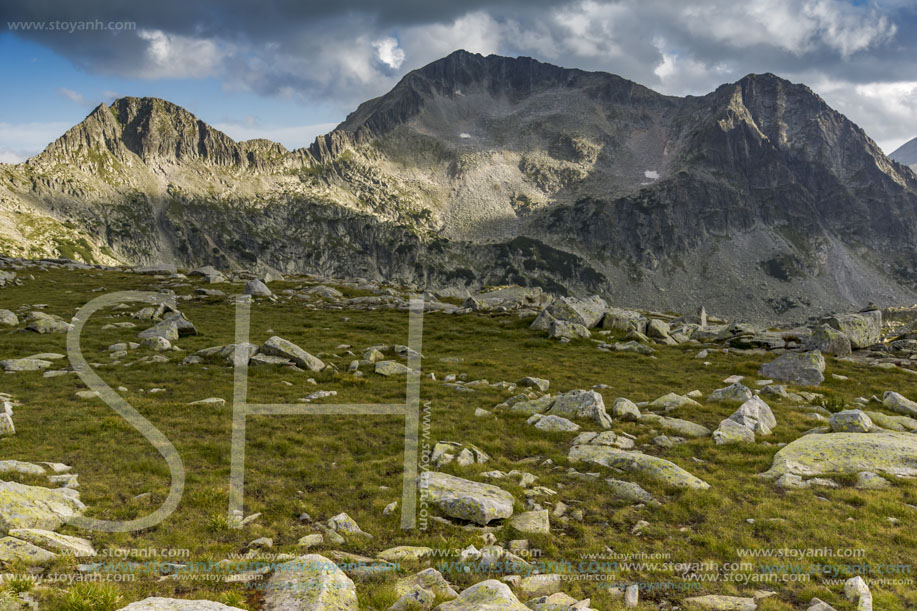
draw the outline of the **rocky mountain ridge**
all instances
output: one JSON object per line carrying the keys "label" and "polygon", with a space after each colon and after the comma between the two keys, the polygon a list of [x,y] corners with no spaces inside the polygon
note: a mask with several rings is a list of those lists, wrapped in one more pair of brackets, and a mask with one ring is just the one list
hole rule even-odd
{"label": "rocky mountain ridge", "polygon": [[435,287],[518,283],[561,293],[601,293],[618,305],[687,310],[701,305],[748,319],[792,318],[862,306],[871,300],[885,305],[917,303],[917,177],[911,169],[886,157],[866,134],[807,88],[770,75],[751,75],[701,97],[668,97],[614,75],[561,68],[526,58],[485,57],[460,51],[405,76],[390,93],[362,104],[334,131],[293,152],[265,140],[237,142],[172,103],[152,98],[124,98],[98,108],[39,155],[17,166],[0,166],[0,253],[27,257],[60,256],[104,263],[171,263],[386,279]]}

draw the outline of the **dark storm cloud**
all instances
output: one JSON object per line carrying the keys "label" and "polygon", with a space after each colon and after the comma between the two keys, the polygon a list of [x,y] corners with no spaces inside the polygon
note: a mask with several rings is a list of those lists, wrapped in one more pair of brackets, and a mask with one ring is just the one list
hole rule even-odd
{"label": "dark storm cloud", "polygon": [[853,3],[839,0],[706,0],[688,3],[654,0],[549,2],[538,0],[499,2],[483,0],[432,2],[419,0],[326,2],[275,0],[253,3],[238,0],[193,2],[169,0],[131,5],[110,0],[78,2],[53,1],[23,3],[0,0],[0,21],[136,21],[136,32],[20,33],[50,47],[86,70],[130,77],[217,77],[230,89],[251,90],[263,95],[300,97],[306,102],[329,100],[345,111],[361,100],[384,93],[406,72],[461,48],[476,52],[527,55],[559,65],[614,72],[670,94],[699,94],[751,72],[773,72],[811,85],[882,141],[917,131],[917,5],[904,0],[889,0]]}

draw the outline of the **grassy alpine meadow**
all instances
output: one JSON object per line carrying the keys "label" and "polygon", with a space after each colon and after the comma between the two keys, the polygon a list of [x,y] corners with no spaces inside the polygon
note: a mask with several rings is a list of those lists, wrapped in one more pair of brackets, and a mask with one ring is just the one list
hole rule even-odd
{"label": "grassy alpine meadow", "polygon": [[[767,471],[777,450],[819,424],[797,404],[767,396],[778,422],[773,434],[751,443],[715,445],[711,438],[691,439],[665,449],[652,442],[662,431],[649,424],[615,419],[611,430],[633,436],[638,450],[668,459],[710,484],[709,490],[672,492],[650,480],[627,474],[663,503],[657,506],[616,501],[604,479],[622,476],[597,465],[570,462],[567,455],[576,432],[543,432],[526,422],[527,416],[494,407],[519,392],[492,384],[532,376],[550,380],[550,392],[597,387],[609,407],[618,396],[647,402],[667,393],[711,392],[737,373],[753,389],[759,366],[774,355],[709,347],[708,358],[695,358],[702,345],[657,346],[655,356],[597,350],[595,338],[560,343],[528,328],[533,319],[510,312],[424,315],[421,442],[428,449],[440,440],[472,444],[490,455],[489,462],[460,467],[453,461],[441,470],[468,479],[498,485],[516,497],[516,511],[527,511],[527,497],[552,511],[550,534],[525,535],[498,521],[485,528],[436,520],[437,508],[413,531],[399,528],[405,419],[394,416],[285,415],[249,416],[246,430],[244,516],[261,515],[237,529],[228,516],[234,369],[222,359],[182,365],[194,351],[234,342],[235,294],[242,293],[242,284],[211,284],[227,296],[196,295],[201,280],[144,276],[121,271],[36,269],[18,272],[23,284],[0,289],[0,307],[23,315],[36,309],[69,320],[82,305],[102,294],[125,290],[174,290],[178,307],[199,332],[173,342],[181,350],[157,353],[140,346],[113,362],[108,346],[137,340],[137,333],[153,323],[131,317],[146,304],[100,310],[84,327],[81,350],[98,375],[174,443],[185,470],[185,488],[176,512],[154,527],[123,533],[85,531],[66,524],[59,532],[91,539],[98,556],[78,559],[61,555],[42,569],[9,563],[2,588],[9,593],[27,592],[42,610],[113,610],[149,596],[207,599],[254,611],[262,602],[261,580],[229,579],[214,563],[244,557],[267,562],[307,553],[298,541],[337,513],[346,512],[373,538],[350,537],[338,545],[327,539],[307,552],[326,555],[335,550],[368,557],[398,545],[430,546],[436,555],[377,572],[351,571],[363,609],[387,609],[397,598],[394,582],[426,567],[437,567],[457,591],[495,575],[449,570],[462,548],[486,546],[485,531],[502,544],[527,538],[530,548],[522,556],[545,572],[565,572],[562,591],[601,610],[624,609],[618,586],[640,584],[640,610],[702,594],[752,596],[761,589],[775,593],[759,600],[758,609],[776,611],[805,608],[815,596],[842,610],[852,608],[842,592],[845,579],[860,574],[869,582],[876,610],[917,609],[912,569],[917,548],[917,483],[898,478],[885,490],[858,490],[851,486],[783,490],[755,475]],[[0,438],[0,460],[66,463],[79,475],[79,493],[90,517],[112,520],[136,519],[153,511],[165,500],[170,484],[170,469],[154,447],[100,399],[76,396],[87,388],[73,372],[51,377],[30,370],[0,377],[0,391],[13,397],[16,434]],[[405,400],[405,375],[385,377],[362,365],[360,377],[347,369],[370,345],[408,344],[408,312],[398,309],[358,310],[301,298],[300,290],[328,281],[291,277],[269,285],[276,299],[254,298],[249,341],[258,345],[276,334],[335,366],[316,373],[266,365],[249,369],[249,402],[296,403],[319,389],[337,392],[318,403],[397,403]],[[917,377],[903,370],[882,369],[827,357],[826,379],[815,402],[837,412],[857,397],[880,396],[889,389],[917,398]],[[0,330],[0,360],[42,353],[66,354],[66,333],[31,333],[20,326]],[[680,408],[669,414],[715,429],[738,405],[700,401],[702,408]],[[551,494],[534,495],[512,478],[485,479],[483,472],[515,470],[531,473]],[[465,381],[488,380],[462,390],[442,382],[451,373]],[[5,473],[2,479],[42,485],[42,477]],[[345,298],[367,295],[343,284]],[[189,404],[215,396],[226,404]],[[579,422],[583,431],[599,430],[594,422]],[[388,516],[382,510],[396,500],[400,507]],[[55,361],[51,369],[68,369],[67,359]],[[265,537],[273,540],[270,548],[251,543]],[[149,362],[156,353],[169,361]]]}

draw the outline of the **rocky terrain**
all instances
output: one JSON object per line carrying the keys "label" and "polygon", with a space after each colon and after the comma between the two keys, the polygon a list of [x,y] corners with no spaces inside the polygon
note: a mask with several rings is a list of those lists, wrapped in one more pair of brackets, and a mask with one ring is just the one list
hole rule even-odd
{"label": "rocky terrain", "polygon": [[[551,295],[537,287],[491,286],[464,297],[456,287],[421,293],[421,287],[358,279],[155,266],[135,268],[0,258],[0,367],[3,371],[0,423],[0,606],[5,609],[243,609],[332,611],[430,609],[441,611],[617,609],[904,610],[917,604],[911,571],[917,498],[917,309],[871,307],[819,317],[800,327],[765,326],[727,320],[705,310],[680,313],[618,307],[597,295],[580,298]],[[411,367],[420,376],[422,409],[418,525],[413,531],[400,528],[404,419],[378,416],[258,416],[248,423],[245,511],[227,516],[233,362],[248,362],[250,401],[310,405],[402,401]],[[80,352],[108,386],[161,430],[181,455],[186,480],[182,503],[162,524],[128,533],[85,530],[83,519],[126,520],[149,514],[165,501],[174,476],[157,451],[77,377],[65,339],[74,324],[84,325]],[[73,315],[92,298],[122,290],[156,291],[174,305],[123,304],[102,309],[87,321]],[[420,293],[425,315],[422,354],[405,347],[409,299]],[[254,299],[249,344],[235,343],[235,299],[244,294]]]}
{"label": "rocky terrain", "polygon": [[518,284],[574,296],[600,295],[620,306],[692,311],[700,307],[753,321],[796,320],[868,305],[909,305],[916,302],[917,177],[909,167],[888,158],[862,130],[831,108],[812,91],[769,74],[751,75],[700,97],[668,97],[614,75],[561,68],[526,58],[485,57],[460,51],[407,75],[390,93],[360,105],[337,129],[295,152],[263,140],[236,142],[169,101],[126,97],[98,108],[44,151],[21,165],[0,165],[0,252],[10,256],[68,258],[97,263],[211,265],[225,272],[248,270],[314,274],[416,284],[432,290]]}

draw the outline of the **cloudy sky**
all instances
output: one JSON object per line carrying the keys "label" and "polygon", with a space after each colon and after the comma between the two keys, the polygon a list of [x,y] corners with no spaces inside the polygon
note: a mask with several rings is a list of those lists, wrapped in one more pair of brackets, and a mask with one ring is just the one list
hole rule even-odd
{"label": "cloudy sky", "polygon": [[460,48],[485,54],[525,55],[558,65],[616,73],[668,94],[702,94],[752,72],[770,72],[806,84],[864,128],[888,153],[917,134],[917,2],[913,0],[705,0],[685,3],[672,0],[573,1],[517,0],[502,1],[372,0],[161,0],[133,4],[120,0],[0,0],[0,109],[0,162],[15,162],[37,152],[99,104],[124,95],[165,97],[238,139],[266,137],[296,149],[341,121],[360,101],[383,94],[407,72]]}

